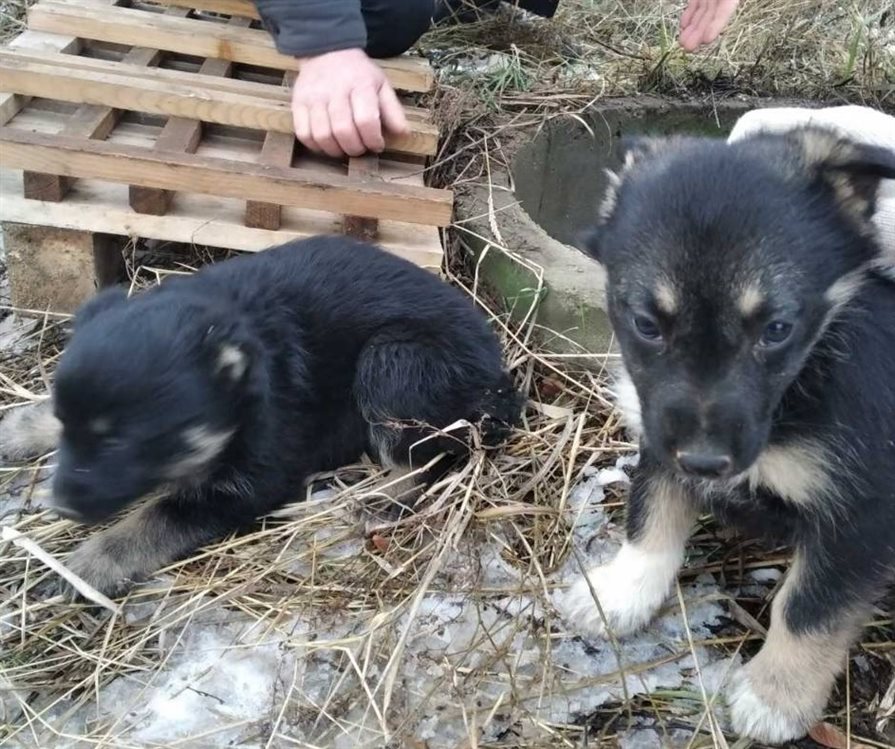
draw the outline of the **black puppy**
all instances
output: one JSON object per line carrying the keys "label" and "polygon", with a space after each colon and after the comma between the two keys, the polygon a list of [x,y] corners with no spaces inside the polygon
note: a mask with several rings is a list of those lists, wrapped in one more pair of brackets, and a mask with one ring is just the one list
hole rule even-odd
{"label": "black puppy", "polygon": [[[129,300],[119,288],[100,293],[78,312],[72,337],[59,362],[51,401],[4,424],[7,453],[32,453],[58,445],[58,466],[52,487],[59,512],[89,524],[102,521],[159,488],[165,493],[87,541],[68,558],[69,567],[105,594],[119,594],[136,580],[288,502],[299,499],[307,476],[356,461],[365,450],[400,477],[444,454],[463,456],[469,451],[462,432],[443,430],[461,420],[482,424],[484,441],[493,445],[506,437],[521,412],[521,400],[503,366],[500,343],[470,299],[429,272],[372,246],[340,237],[318,237],[211,265],[189,277],[172,279]],[[445,461],[424,474],[422,483],[432,482]]]}
{"label": "black puppy", "polygon": [[[614,561],[588,573],[609,625],[622,636],[646,624],[662,606],[684,561],[686,541],[699,511],[706,510],[748,532],[789,541],[794,549],[794,562],[772,605],[771,626],[762,650],[735,676],[728,699],[734,730],[774,744],[801,736],[820,718],[849,649],[877,599],[895,577],[895,281],[883,270],[871,220],[880,178],[895,178],[895,154],[843,141],[822,130],[806,129],[787,135],[762,134],[735,144],[706,139],[645,140],[632,145],[587,247],[607,268],[609,311],[625,364],[617,394],[640,441],[641,455],[627,505],[627,539]],[[604,626],[586,581],[581,579],[560,603],[571,624],[600,633]]]}

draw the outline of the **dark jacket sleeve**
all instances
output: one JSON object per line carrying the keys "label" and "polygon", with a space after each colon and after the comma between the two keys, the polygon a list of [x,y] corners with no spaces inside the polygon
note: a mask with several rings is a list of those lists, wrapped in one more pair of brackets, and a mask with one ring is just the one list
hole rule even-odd
{"label": "dark jacket sleeve", "polygon": [[362,49],[366,47],[367,35],[361,9],[361,0],[253,0],[265,27],[272,36],[277,49],[280,53],[296,56],[311,56],[327,52],[358,47]]}

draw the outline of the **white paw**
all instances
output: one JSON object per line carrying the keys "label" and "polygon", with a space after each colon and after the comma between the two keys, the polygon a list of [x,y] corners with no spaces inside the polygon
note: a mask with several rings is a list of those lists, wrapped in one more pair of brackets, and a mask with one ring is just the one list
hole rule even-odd
{"label": "white paw", "polygon": [[778,744],[801,738],[821,716],[819,711],[805,711],[803,706],[798,705],[799,700],[787,699],[785,692],[774,698],[776,691],[773,678],[762,679],[765,683],[757,685],[748,665],[734,674],[728,694],[728,704],[733,731],[738,735],[769,744]]}
{"label": "white paw", "polygon": [[51,401],[45,400],[11,409],[0,421],[0,460],[11,462],[38,457],[54,449],[59,438],[61,430],[59,422],[53,414]]}
{"label": "white paw", "polygon": [[[680,564],[679,555],[646,553],[625,542],[611,563],[590,570],[585,578],[580,579],[555,602],[564,619],[573,629],[591,636],[605,636],[606,624],[615,636],[626,636],[646,626],[659,610],[667,597]],[[605,621],[594,599],[594,593],[600,603]]]}

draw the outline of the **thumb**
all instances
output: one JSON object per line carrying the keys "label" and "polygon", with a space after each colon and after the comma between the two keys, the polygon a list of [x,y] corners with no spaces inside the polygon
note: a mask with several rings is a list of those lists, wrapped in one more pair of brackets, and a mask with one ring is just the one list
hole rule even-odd
{"label": "thumb", "polygon": [[380,109],[382,121],[386,129],[396,134],[403,134],[407,132],[409,128],[403,106],[391,86],[386,82],[380,87],[379,94]]}

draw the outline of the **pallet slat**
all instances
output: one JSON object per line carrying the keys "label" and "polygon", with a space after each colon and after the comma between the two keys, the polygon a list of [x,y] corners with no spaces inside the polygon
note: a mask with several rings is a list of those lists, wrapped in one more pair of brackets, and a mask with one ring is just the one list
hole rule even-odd
{"label": "pallet slat", "polygon": [[[349,168],[348,173],[350,178],[364,182],[375,180],[379,177],[379,157],[373,153],[349,159]],[[343,229],[344,233],[362,240],[374,240],[379,231],[378,220],[357,216],[345,216],[343,220]]]}
{"label": "pallet slat", "polygon": [[[112,107],[87,103],[80,107],[61,132],[62,135],[101,140],[105,139],[115,126],[122,112]],[[23,176],[24,190],[24,197],[57,202],[63,200],[73,182],[69,179],[58,175],[25,171]],[[161,54],[159,50],[137,47],[130,50],[123,58],[126,63],[139,67],[150,67],[158,64]],[[171,8],[167,12],[181,15],[189,12],[178,8]]]}
{"label": "pallet slat", "polygon": [[[267,31],[233,27],[210,22],[203,23],[201,32],[197,32],[197,21],[122,7],[103,7],[82,2],[76,5],[43,0],[28,10],[28,27],[37,30],[132,46],[146,46],[187,55],[224,59],[282,70],[300,70],[300,63],[296,58],[278,53]],[[428,92],[434,84],[434,76],[428,65],[421,65],[410,58],[400,57],[377,61],[395,89],[412,92]]]}
{"label": "pallet slat", "polygon": [[[198,147],[202,136],[202,121],[178,117],[169,117],[155,145],[156,150],[194,153]],[[136,212],[163,215],[169,208],[174,195],[173,191],[153,188],[132,184],[129,188],[129,203]],[[199,74],[212,78],[226,78],[232,73],[233,63],[225,60],[207,59],[200,66]],[[241,17],[232,17],[229,22],[232,26],[247,27],[252,21]],[[173,7],[165,11],[170,14],[182,13],[183,9]]]}
{"label": "pallet slat", "polygon": [[[204,86],[205,90],[213,90],[270,100],[291,102],[291,95],[287,85],[230,78],[217,79],[207,78],[195,72],[156,67],[148,68],[128,63],[124,60],[118,61],[78,55],[73,45],[61,51],[53,49],[35,49],[30,46],[20,48],[11,45],[9,49],[0,49],[0,59],[11,64],[15,61],[52,65],[65,69],[75,69],[128,77],[141,80],[150,79],[175,84]],[[405,114],[412,123],[432,124],[432,113],[427,109],[404,105]],[[45,34],[44,36],[58,38],[57,35]]]}
{"label": "pallet slat", "polygon": [[148,0],[153,4],[163,6],[171,6],[202,10],[227,15],[234,15],[254,19],[260,19],[257,7],[249,0]]}
{"label": "pallet slat", "polygon": [[447,190],[408,186],[385,182],[355,182],[347,177],[325,175],[303,170],[287,169],[190,154],[155,152],[145,148],[23,131],[8,126],[0,128],[0,164],[8,168],[38,170],[79,178],[91,178],[172,190],[182,190],[188,184],[191,192],[287,205],[299,205],[309,209],[370,218],[389,219],[411,223],[445,227],[451,220],[453,195]]}
{"label": "pallet slat", "polygon": [[[44,52],[51,48],[54,52],[65,52],[76,54],[82,45],[78,38],[67,35],[66,36],[28,31],[10,41],[10,48],[26,50],[33,52]],[[16,93],[8,92],[4,89],[0,96],[0,125],[4,125],[17,114],[28,101],[28,97]]]}
{"label": "pallet slat", "polygon": [[[294,130],[288,91],[274,86],[243,81],[230,81],[234,86],[219,85],[225,78],[140,67],[133,65],[74,57],[69,55],[39,55],[0,50],[0,76],[6,89],[15,93],[77,103],[86,103],[234,126],[291,134]],[[434,125],[420,121],[411,115],[409,132],[403,135],[386,134],[386,150],[415,155],[433,155],[437,149],[438,131]]]}
{"label": "pallet slat", "polygon": [[[296,139],[292,133],[287,133],[268,132],[263,143],[259,164],[280,167],[288,167],[292,165],[295,151]],[[247,201],[245,215],[245,226],[273,230],[279,229],[281,222],[282,207],[278,204],[266,203],[255,201]],[[284,75],[284,83],[289,84],[293,82],[295,72],[289,72]]]}

